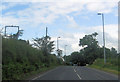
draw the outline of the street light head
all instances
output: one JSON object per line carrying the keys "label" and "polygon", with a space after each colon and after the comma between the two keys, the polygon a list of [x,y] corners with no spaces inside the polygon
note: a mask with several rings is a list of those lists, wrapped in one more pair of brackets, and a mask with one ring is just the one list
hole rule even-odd
{"label": "street light head", "polygon": [[60,38],[59,36],[58,38]]}

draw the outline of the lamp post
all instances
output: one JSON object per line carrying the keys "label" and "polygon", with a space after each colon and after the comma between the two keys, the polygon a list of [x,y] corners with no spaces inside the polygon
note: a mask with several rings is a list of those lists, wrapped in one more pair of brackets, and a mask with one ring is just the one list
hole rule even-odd
{"label": "lamp post", "polygon": [[68,45],[65,45],[65,62],[66,60],[66,46]]}
{"label": "lamp post", "polygon": [[57,53],[59,53],[59,46],[58,39],[61,37],[57,37]]}
{"label": "lamp post", "polygon": [[104,64],[106,64],[106,60],[105,47],[105,40],[104,27],[104,14],[103,13],[99,13],[97,14],[102,16],[103,29],[103,43],[104,47],[103,45],[104,51]]}
{"label": "lamp post", "polygon": [[60,37],[57,37],[57,51],[59,49],[59,45],[58,40]]}

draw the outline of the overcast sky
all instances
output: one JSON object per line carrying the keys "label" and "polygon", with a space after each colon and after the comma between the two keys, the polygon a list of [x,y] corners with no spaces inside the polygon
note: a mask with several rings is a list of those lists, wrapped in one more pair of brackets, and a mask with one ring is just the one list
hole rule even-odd
{"label": "overcast sky", "polygon": [[[61,37],[59,40],[59,48],[63,50],[65,45],[69,45],[66,47],[67,53],[67,55],[74,51],[78,51],[82,48],[78,46],[80,37],[81,38],[85,36],[83,35],[94,33],[92,32],[96,32],[100,35],[97,36],[97,40],[99,41],[99,45],[103,45],[102,27],[102,23],[101,16],[98,16],[97,13],[100,12],[104,13],[105,23],[105,31],[106,47],[110,48],[113,47],[117,49],[118,47],[118,0],[91,0],[91,2],[87,0],[63,0],[59,1],[51,0],[15,0],[17,1],[11,0],[3,0],[0,6],[0,12],[2,12],[2,16],[0,18],[3,21],[0,21],[0,29],[6,25],[17,25],[21,27],[19,28],[24,30],[24,33],[22,37],[21,38],[26,40],[30,40],[32,43],[32,38],[45,36],[45,28],[48,27],[48,35],[52,37],[52,41],[53,39],[55,42],[55,46],[56,48],[56,43],[57,37]],[[13,33],[14,33],[18,30],[14,28],[15,29],[7,29],[8,34]]]}

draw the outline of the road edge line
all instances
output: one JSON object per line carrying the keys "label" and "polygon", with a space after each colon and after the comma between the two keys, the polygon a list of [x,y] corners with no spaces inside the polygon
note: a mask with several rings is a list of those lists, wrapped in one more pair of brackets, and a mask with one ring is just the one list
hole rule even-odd
{"label": "road edge line", "polygon": [[31,80],[36,80],[36,79],[41,77],[47,74],[48,73],[53,71],[57,69],[58,67],[55,68],[50,70],[42,74],[37,77],[36,77]]}

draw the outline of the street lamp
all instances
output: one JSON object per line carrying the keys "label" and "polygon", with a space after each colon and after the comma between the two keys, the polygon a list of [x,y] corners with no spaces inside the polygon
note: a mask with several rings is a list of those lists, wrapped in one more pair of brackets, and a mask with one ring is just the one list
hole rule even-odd
{"label": "street lamp", "polygon": [[104,49],[104,64],[106,64],[106,60],[105,47],[105,40],[104,27],[104,14],[103,13],[99,13],[97,14],[102,16],[103,29],[103,41],[104,47],[103,45]]}
{"label": "street lamp", "polygon": [[58,56],[60,51],[59,50],[59,46],[58,39],[61,37],[57,37],[57,52]]}
{"label": "street lamp", "polygon": [[58,39],[61,37],[57,37],[57,50],[59,50],[59,46]]}
{"label": "street lamp", "polygon": [[65,62],[66,60],[66,46],[68,45],[65,45]]}
{"label": "street lamp", "polygon": [[66,46],[68,45],[65,45],[65,56],[66,54]]}

